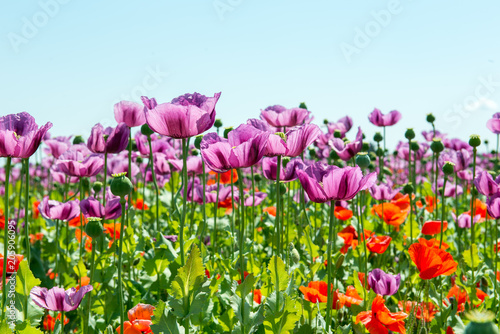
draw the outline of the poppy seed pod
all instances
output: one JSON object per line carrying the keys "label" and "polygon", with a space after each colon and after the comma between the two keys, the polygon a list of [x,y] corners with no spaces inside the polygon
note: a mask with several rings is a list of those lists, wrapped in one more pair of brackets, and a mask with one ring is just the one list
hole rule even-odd
{"label": "poppy seed pod", "polygon": [[203,138],[203,135],[199,135],[195,137],[194,145],[196,149],[200,150],[200,145]]}
{"label": "poppy seed pod", "polygon": [[101,183],[103,182],[97,181],[95,183],[94,181],[92,188],[95,193],[99,193],[102,189],[103,184]]}
{"label": "poppy seed pod", "polygon": [[415,136],[416,136],[414,131],[413,128],[408,128],[405,133],[405,138],[411,140],[415,138]]}
{"label": "poppy seed pod", "polygon": [[113,174],[113,179],[110,186],[111,191],[113,195],[123,197],[129,194],[133,190],[133,186],[129,178],[127,177],[126,176],[126,172],[122,172],[124,173]]}
{"label": "poppy seed pod", "polygon": [[378,132],[374,134],[373,140],[376,142],[381,142],[383,139],[383,137],[381,133],[379,132]]}
{"label": "poppy seed pod", "polygon": [[103,226],[101,222],[101,218],[95,217],[88,217],[88,222],[85,227],[85,231],[87,235],[93,239],[97,238],[102,235],[103,231]]}
{"label": "poppy seed pod", "polygon": [[306,109],[308,109],[306,103],[305,102],[301,102],[299,105],[299,108],[304,109],[308,110]]}
{"label": "poppy seed pod", "polygon": [[467,325],[464,333],[467,334],[499,334],[498,328],[493,322],[495,317],[493,313],[488,311],[486,312],[480,312],[475,310],[468,312],[467,317],[471,322]]}
{"label": "poppy seed pod", "polygon": [[150,126],[146,123],[141,126],[141,133],[144,135],[149,136],[153,134],[155,132],[149,127]]}
{"label": "poppy seed pod", "polygon": [[233,127],[228,127],[226,128],[225,128],[223,133],[223,137],[227,139],[228,137],[229,132],[233,130]]}
{"label": "poppy seed pod", "polygon": [[82,136],[75,136],[75,138],[73,140],[73,145],[75,145],[79,144],[84,143],[84,140]]}
{"label": "poppy seed pod", "polygon": [[440,138],[433,138],[433,140],[430,146],[431,150],[435,153],[439,153],[443,151],[444,150],[444,146]]}
{"label": "poppy seed pod", "polygon": [[416,142],[411,142],[411,143],[410,147],[412,151],[418,151],[420,149],[420,145]]}
{"label": "poppy seed pod", "polygon": [[407,183],[403,188],[403,189],[404,194],[412,194],[414,192],[414,188],[412,184],[413,183]]}
{"label": "poppy seed pod", "polygon": [[336,129],[334,132],[334,138],[341,138],[342,134],[340,131],[341,130]]}
{"label": "poppy seed pod", "polygon": [[449,161],[446,161],[442,168],[443,173],[446,175],[450,175],[454,173],[454,168],[455,164]]}
{"label": "poppy seed pod", "polygon": [[432,123],[434,123],[435,119],[434,115],[431,113],[429,114],[427,114],[426,118],[427,122]]}
{"label": "poppy seed pod", "polygon": [[479,135],[471,135],[469,141],[469,145],[473,147],[477,147],[481,145],[481,140]]}
{"label": "poppy seed pod", "polygon": [[356,157],[356,163],[362,170],[366,169],[369,165],[371,161],[369,155],[365,152],[360,152]]}
{"label": "poppy seed pod", "polygon": [[324,125],[328,125],[329,122],[328,119],[324,119],[323,122]]}
{"label": "poppy seed pod", "polygon": [[221,119],[216,119],[214,123],[214,125],[217,129],[218,128],[222,127],[223,123],[222,123]]}

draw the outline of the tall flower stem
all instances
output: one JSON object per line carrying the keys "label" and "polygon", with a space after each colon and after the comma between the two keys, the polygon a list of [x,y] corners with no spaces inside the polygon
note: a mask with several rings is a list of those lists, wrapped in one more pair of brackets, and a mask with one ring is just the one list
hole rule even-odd
{"label": "tall flower stem", "polygon": [[179,231],[180,246],[181,260],[181,265],[183,266],[185,265],[184,244],[184,229],[187,210],[186,202],[187,198],[187,188],[188,184],[187,177],[187,155],[188,145],[187,141],[184,137],[182,140],[182,153],[183,163],[182,176],[183,182],[182,180],[183,186],[183,207],[180,224]]}
{"label": "tall flower stem", "polygon": [[[445,199],[445,189],[447,181],[447,175],[445,175],[444,179],[442,195],[442,209],[441,222],[440,241],[440,249],[442,246],[443,241],[444,223],[446,210]],[[437,188],[436,190],[436,195],[437,193]]]}
{"label": "tall flower stem", "polygon": [[[80,253],[80,258],[84,257],[83,256],[84,235],[83,220],[83,214],[84,213],[80,212],[80,228],[81,232]],[[79,178],[80,198],[80,202],[82,202],[84,198],[83,182],[83,178],[81,177]]]}
{"label": "tall flower stem", "polygon": [[[364,227],[364,223],[363,214],[358,214],[358,221],[360,225],[359,228],[358,236],[360,236],[363,242],[364,252],[364,279],[363,285],[364,287],[368,286],[366,281],[368,277],[368,271],[367,267],[368,255],[366,243],[366,239]],[[361,201],[361,205],[363,204],[364,200],[364,192],[362,191],[358,194],[360,194],[359,199]],[[364,304],[365,308],[367,307],[367,303],[366,298],[367,294],[365,291],[364,296]]]}
{"label": "tall flower stem", "polygon": [[231,190],[231,198],[232,196],[231,203],[232,208],[231,215],[231,260],[234,261],[234,245],[235,225],[235,211],[234,198],[235,200],[234,191],[234,182],[233,171],[231,168],[230,172]]}
{"label": "tall flower stem", "polygon": [[[435,184],[435,196],[434,203],[435,207],[434,212],[434,218],[436,218],[438,213],[437,211],[438,205],[437,206],[438,200],[438,183],[439,169],[438,167],[439,153],[435,153],[435,176],[434,180]],[[443,189],[443,195],[444,193],[444,187]],[[441,204],[444,205],[444,203]],[[446,175],[445,178],[446,180]]]}
{"label": "tall flower stem", "polygon": [[276,228],[275,232],[276,244],[276,254],[278,257],[281,253],[280,236],[280,229],[281,207],[281,203],[280,182],[280,178],[281,164],[282,158],[279,154],[277,157],[276,186],[276,215],[275,224]]}
{"label": "tall flower stem", "polygon": [[[241,206],[240,215],[241,213],[240,222],[240,235],[239,242],[240,240],[239,251],[240,263],[241,279],[242,284],[245,278],[244,277],[245,268],[244,264],[244,251],[245,229],[245,214],[244,197],[243,180],[243,176],[240,169],[237,169],[240,196],[240,208]],[[241,298],[241,307],[242,313],[241,315],[243,320],[241,324],[242,332],[244,334],[245,332],[245,324],[244,326],[245,318],[245,298]]]}
{"label": "tall flower stem", "polygon": [[[97,245],[96,238],[92,238],[92,242],[91,263],[91,271],[90,276],[89,285],[92,285],[93,281],[93,277],[95,268],[95,254]],[[88,324],[90,320],[91,309],[92,299],[92,290],[88,295],[88,300],[87,315],[86,313],[87,321],[86,320],[84,324],[85,324],[84,333],[88,333]]]}
{"label": "tall flower stem", "polygon": [[[152,151],[151,136],[149,135],[147,136],[149,148],[149,165],[151,169],[152,176],[153,182],[155,189],[155,197],[156,205],[155,203],[156,211],[156,231],[157,233],[161,233],[160,225],[159,212],[159,204],[160,206],[159,197],[159,191],[155,173],[154,168],[154,160]],[[181,248],[181,255],[183,259],[183,253]],[[183,245],[182,239],[182,235],[181,238],[181,245]]]}
{"label": "tall flower stem", "polygon": [[29,207],[30,209],[29,200],[29,179],[30,181],[29,174],[29,158],[23,159],[23,161],[25,167],[25,177],[26,181],[25,190],[25,201],[24,205],[25,211],[25,224],[24,229],[25,233],[26,251],[28,266],[30,265],[30,258],[31,260],[30,253],[29,230]]}
{"label": "tall flower stem", "polygon": [[[206,206],[206,178],[205,167],[205,163],[202,158],[202,185],[203,189],[202,202],[203,226],[200,232],[200,250],[202,249],[201,244],[202,246],[203,238],[204,236],[207,223]],[[194,188],[194,181],[193,183],[193,190]]]}
{"label": "tall flower stem", "polygon": [[118,295],[119,301],[118,299],[120,318],[120,334],[124,334],[124,328],[123,323],[124,325],[123,308],[123,298],[122,275],[122,258],[123,248],[124,236],[123,231],[125,223],[125,211],[126,211],[125,207],[126,201],[124,196],[120,196],[120,202],[122,209],[122,216],[123,222],[120,226],[120,241],[118,259]]}
{"label": "tall flower stem", "polygon": [[219,195],[220,179],[220,175],[218,172],[216,175],[217,183],[216,200],[214,204],[214,218],[213,237],[213,241],[212,239],[213,245],[213,250],[211,255],[212,261],[212,266],[214,270],[215,266],[215,262],[214,257],[217,251],[217,217],[218,211]]}
{"label": "tall flower stem", "polygon": [[[455,174],[455,214],[457,219],[460,214],[459,212],[458,195],[458,177],[456,173]],[[459,254],[462,254],[461,245],[461,243],[460,236],[457,241],[458,246]],[[456,230],[457,228],[460,232],[460,227],[458,227],[458,222],[456,225]]]}
{"label": "tall flower stem", "polygon": [[[3,273],[6,273],[7,273],[8,241],[9,212],[9,190],[10,182],[9,184],[11,165],[11,157],[7,157],[5,168],[5,182],[4,205],[4,215],[5,219],[4,228],[4,250]],[[7,295],[6,274],[2,275],[2,319],[5,319],[5,309],[6,305]]]}
{"label": "tall flower stem", "polygon": [[328,239],[327,250],[327,296],[326,315],[325,319],[326,323],[326,333],[330,333],[331,315],[331,311],[333,302],[332,279],[332,259],[331,257],[332,253],[332,249],[334,229],[334,222],[335,218],[334,213],[335,204],[332,200],[330,203],[330,218]]}
{"label": "tall flower stem", "polygon": [[255,193],[254,174],[254,170],[252,165],[251,167],[251,174],[252,194],[252,199],[253,197],[252,206],[252,221],[251,225],[252,233],[252,241],[256,240],[255,239]]}
{"label": "tall flower stem", "polygon": [[[470,250],[471,262],[472,282],[474,282],[475,278],[474,262],[473,253],[473,247],[475,240],[475,223],[474,225],[475,208],[474,204],[475,200],[475,191],[474,193],[475,187],[474,182],[471,182],[471,243]],[[473,176],[472,180],[474,180],[476,175],[476,162],[477,148],[473,146]],[[474,289],[474,285],[472,285],[470,289]]]}

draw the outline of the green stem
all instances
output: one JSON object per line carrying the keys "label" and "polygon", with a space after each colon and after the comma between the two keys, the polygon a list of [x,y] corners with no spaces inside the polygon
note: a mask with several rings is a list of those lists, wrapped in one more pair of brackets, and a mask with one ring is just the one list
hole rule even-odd
{"label": "green stem", "polygon": [[[203,226],[200,233],[200,252],[202,248],[201,246],[203,241],[203,240],[207,223],[206,206],[206,178],[205,167],[205,163],[202,159],[202,185],[203,189],[202,200],[202,208],[203,222]],[[193,184],[193,190],[194,188],[194,182]]]}
{"label": "green stem", "polygon": [[235,211],[234,198],[235,200],[234,191],[234,182],[233,171],[231,168],[230,172],[231,188],[231,197],[232,195],[231,203],[232,207],[231,218],[231,261],[234,261],[234,245],[235,225]]}
{"label": "green stem", "polygon": [[[471,264],[472,279],[472,283],[474,283],[475,279],[474,261],[473,254],[473,247],[475,240],[475,223],[474,225],[475,208],[474,204],[475,200],[475,196],[474,192],[475,188],[474,182],[471,182],[471,244],[470,248]],[[476,170],[476,160],[477,148],[473,146],[473,176],[472,180],[476,179],[475,178]],[[471,289],[475,288],[475,284],[471,284]],[[474,291],[471,291],[471,294],[474,295]]]}
{"label": "green stem", "polygon": [[25,233],[26,251],[28,266],[30,265],[30,258],[31,260],[30,253],[29,231],[29,207],[30,209],[29,200],[29,179],[30,181],[29,174],[29,158],[25,158],[27,159],[23,159],[25,166],[25,176],[26,180],[25,191],[25,225],[24,227]]}
{"label": "green stem", "polygon": [[[93,238],[92,241],[91,265],[91,271],[90,276],[89,285],[92,285],[95,267],[95,254],[97,245],[96,238]],[[87,316],[87,320],[85,323],[84,333],[88,333],[88,324],[90,320],[91,311],[92,297],[92,290],[88,295]]]}
{"label": "green stem", "polygon": [[[243,285],[244,279],[245,266],[244,259],[244,250],[245,228],[245,214],[244,197],[243,180],[243,176],[240,169],[237,169],[239,183],[240,201],[240,205],[241,209],[240,211],[241,215],[240,222],[240,243],[239,250],[240,261],[241,281]],[[245,298],[241,298],[242,322],[241,323],[242,333],[245,334]]]}
{"label": "green stem", "polygon": [[213,237],[213,241],[212,239],[213,245],[213,250],[211,255],[212,259],[212,263],[213,271],[215,268],[215,262],[214,257],[217,250],[217,220],[218,210],[219,196],[220,178],[220,174],[217,173],[216,177],[217,179],[217,183],[216,200],[214,204],[214,218]]}
{"label": "green stem", "polygon": [[[80,212],[80,228],[81,232],[80,252],[80,258],[83,258],[83,251],[84,239],[83,218],[83,214],[84,213]],[[80,202],[82,202],[84,198],[83,189],[83,181],[82,177],[79,178],[80,198]]]}
{"label": "green stem", "polygon": [[181,265],[183,266],[185,265],[184,244],[184,230],[185,222],[187,211],[187,205],[186,207],[188,181],[187,180],[187,153],[188,145],[187,141],[184,137],[182,140],[182,147],[183,165],[182,174],[183,182],[183,207],[180,224],[179,232],[181,260]]}
{"label": "green stem", "polygon": [[[446,209],[445,200],[445,190],[447,179],[447,175],[445,175],[444,178],[443,188],[442,195],[442,211],[441,222],[440,241],[440,249],[442,246],[443,241],[444,223]],[[436,190],[436,195],[437,193],[437,188]]]}
{"label": "green stem", "polygon": [[326,333],[330,333],[331,315],[332,306],[333,302],[332,279],[332,257],[331,259],[332,251],[332,244],[334,244],[333,240],[334,230],[334,223],[335,219],[334,212],[335,204],[332,200],[330,203],[330,218],[328,238],[327,251],[327,296],[326,315],[325,319],[326,323]]}
{"label": "green stem", "polygon": [[[152,151],[151,136],[148,136],[149,154],[149,165],[151,169],[152,176],[153,182],[155,188],[156,212],[156,232],[159,233],[161,232],[160,226],[159,211],[159,204],[160,206],[159,197],[159,191],[157,183],[156,176],[154,169],[154,160]],[[183,253],[181,248],[181,256],[183,259]],[[183,245],[182,240],[182,235],[181,238],[181,245]]]}
{"label": "green stem", "polygon": [[120,226],[120,241],[118,259],[118,298],[119,298],[118,302],[119,306],[120,322],[120,334],[124,334],[124,325],[123,308],[124,304],[123,299],[122,276],[122,258],[123,248],[124,236],[123,231],[125,223],[125,211],[126,211],[125,207],[126,201],[124,197],[120,197],[120,202],[122,209],[122,216],[123,222]]}

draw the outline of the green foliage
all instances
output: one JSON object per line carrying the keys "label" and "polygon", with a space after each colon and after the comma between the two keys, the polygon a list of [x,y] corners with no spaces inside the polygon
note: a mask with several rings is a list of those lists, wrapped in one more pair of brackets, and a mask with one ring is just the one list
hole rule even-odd
{"label": "green foliage", "polygon": [[[284,262],[278,257],[274,256],[270,259],[268,267],[270,274],[271,280],[273,285],[279,284],[279,291],[283,291],[287,288],[289,280],[289,276],[286,270],[286,268]],[[276,282],[276,271],[278,274],[279,283]]]}

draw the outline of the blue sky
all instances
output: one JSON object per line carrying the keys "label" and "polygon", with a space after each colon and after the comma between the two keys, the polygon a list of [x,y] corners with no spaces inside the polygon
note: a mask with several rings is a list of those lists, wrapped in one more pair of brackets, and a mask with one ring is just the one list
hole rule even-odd
{"label": "blue sky", "polygon": [[407,126],[420,131],[429,128],[424,116],[431,112],[437,117],[437,127],[455,137],[466,139],[473,132],[494,140],[484,125],[494,112],[500,111],[499,24],[500,1],[429,1],[419,0],[363,1],[223,0],[183,1],[105,1],[97,3],[75,0],[8,1],[0,13],[0,72],[2,83],[2,115],[26,111],[35,117],[38,124],[52,121],[52,135],[88,135],[93,124],[114,125],[113,104],[121,100],[137,100],[143,94],[164,102],[184,93],[197,91],[206,95],[222,92],[216,111],[226,126],[236,126],[250,118],[258,118],[261,109],[274,104],[294,107],[304,100],[320,125],[324,119],[335,120],[349,114],[370,138],[377,129],[367,121],[367,115],[376,107],[386,112],[397,108],[403,115],[402,121],[388,131],[388,145],[394,145],[393,140],[402,138]]}

